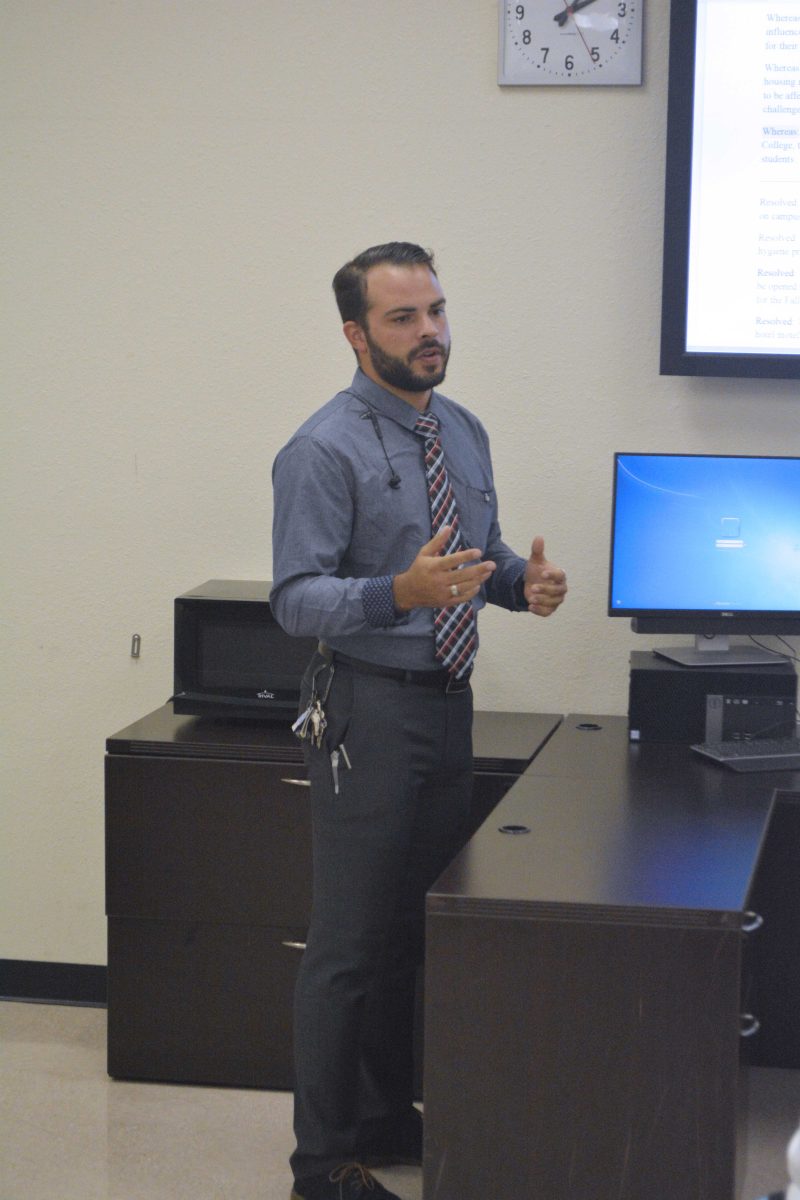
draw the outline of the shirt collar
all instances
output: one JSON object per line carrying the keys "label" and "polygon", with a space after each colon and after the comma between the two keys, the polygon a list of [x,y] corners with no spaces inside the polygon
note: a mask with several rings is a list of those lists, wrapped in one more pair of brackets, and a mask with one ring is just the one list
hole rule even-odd
{"label": "shirt collar", "polygon": [[[413,432],[418,414],[417,410],[407,402],[375,382],[358,367],[354,376],[351,389],[357,396],[372,405],[381,414]],[[426,411],[440,413],[435,390],[431,395]]]}

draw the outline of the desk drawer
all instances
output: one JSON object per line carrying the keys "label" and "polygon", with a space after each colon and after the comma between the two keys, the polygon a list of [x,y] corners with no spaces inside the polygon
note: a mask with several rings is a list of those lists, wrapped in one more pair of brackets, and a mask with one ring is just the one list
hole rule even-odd
{"label": "desk drawer", "polygon": [[106,910],[108,915],[168,920],[306,927],[310,912],[311,841],[309,791],[302,766],[229,761],[114,756],[106,757]]}
{"label": "desk drawer", "polygon": [[286,1089],[292,1087],[292,1010],[294,987],[302,951],[295,948],[304,938],[302,930],[113,918],[109,919],[108,990],[108,1072],[118,1078]]}
{"label": "desk drawer", "polygon": [[749,905],[763,917],[763,927],[748,938],[750,985],[747,1007],[760,1021],[760,1030],[747,1044],[747,1061],[754,1066],[800,1069],[800,885],[800,793],[778,792],[762,852]]}

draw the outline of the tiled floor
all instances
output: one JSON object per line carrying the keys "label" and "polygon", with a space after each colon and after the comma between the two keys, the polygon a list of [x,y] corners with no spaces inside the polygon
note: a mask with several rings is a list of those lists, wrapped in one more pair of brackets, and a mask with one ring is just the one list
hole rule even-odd
{"label": "tiled floor", "polygon": [[[292,1147],[291,1096],[286,1093],[131,1083],[108,1080],[105,1068],[106,1012],[102,1009],[7,1003],[0,1003],[2,1054],[0,1061],[0,1200],[288,1200],[290,1179],[286,1161]],[[747,1171],[740,1200],[753,1200],[786,1186],[785,1149],[800,1116],[800,1071],[759,1070],[751,1073]],[[384,1183],[406,1200],[421,1200],[421,1172],[408,1167],[379,1173]],[[579,1200],[611,1200],[586,1196]]]}

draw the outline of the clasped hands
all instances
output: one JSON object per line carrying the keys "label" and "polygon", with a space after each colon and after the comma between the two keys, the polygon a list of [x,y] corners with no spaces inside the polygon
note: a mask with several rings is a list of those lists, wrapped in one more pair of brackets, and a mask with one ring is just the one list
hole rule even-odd
{"label": "clasped hands", "polygon": [[[451,533],[451,526],[443,526],[420,551],[408,569],[393,578],[394,605],[402,612],[418,607],[451,607],[471,600],[497,567],[492,560],[481,561],[481,550],[468,548],[449,555],[441,553]],[[562,603],[567,590],[565,572],[544,559],[544,538],[535,537],[525,571],[524,593],[529,612],[547,617]]]}

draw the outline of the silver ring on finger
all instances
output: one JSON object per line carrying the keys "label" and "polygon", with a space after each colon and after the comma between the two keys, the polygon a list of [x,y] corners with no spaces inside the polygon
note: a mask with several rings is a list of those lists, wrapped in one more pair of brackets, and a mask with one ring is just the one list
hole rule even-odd
{"label": "silver ring on finger", "polygon": [[458,585],[454,584],[450,584],[450,592],[452,597],[457,597],[459,594],[459,590]]}

